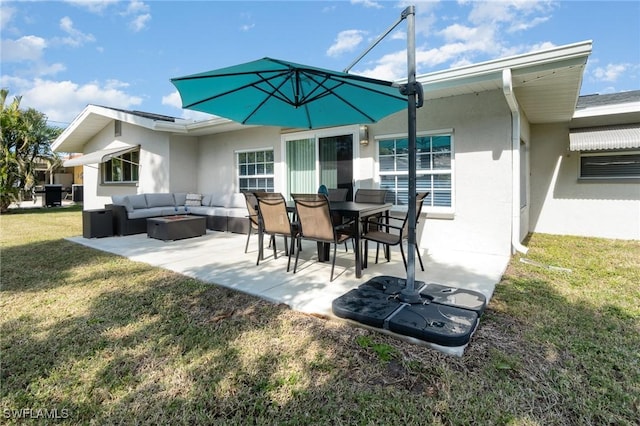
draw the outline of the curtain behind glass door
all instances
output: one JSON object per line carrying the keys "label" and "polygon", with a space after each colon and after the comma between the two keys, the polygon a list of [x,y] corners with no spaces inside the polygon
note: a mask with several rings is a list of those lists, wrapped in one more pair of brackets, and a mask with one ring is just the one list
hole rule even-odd
{"label": "curtain behind glass door", "polygon": [[286,152],[288,175],[287,177],[288,181],[286,198],[291,199],[290,194],[303,193],[314,193],[317,191],[316,178],[316,157],[315,138],[308,138],[310,139],[291,140],[286,143]]}

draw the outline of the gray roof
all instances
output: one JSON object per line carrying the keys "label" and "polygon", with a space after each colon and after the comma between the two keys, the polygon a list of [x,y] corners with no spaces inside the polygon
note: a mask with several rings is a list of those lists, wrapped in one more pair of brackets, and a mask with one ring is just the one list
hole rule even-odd
{"label": "gray roof", "polygon": [[579,96],[576,109],[580,109],[600,106],[617,105],[632,102],[636,102],[640,101],[640,90],[633,91],[629,91],[602,95],[598,94]]}
{"label": "gray roof", "polygon": [[133,110],[128,110],[111,107],[108,106],[96,105],[101,107],[137,116],[154,120],[159,121],[175,122],[177,118],[170,116],[141,111]]}

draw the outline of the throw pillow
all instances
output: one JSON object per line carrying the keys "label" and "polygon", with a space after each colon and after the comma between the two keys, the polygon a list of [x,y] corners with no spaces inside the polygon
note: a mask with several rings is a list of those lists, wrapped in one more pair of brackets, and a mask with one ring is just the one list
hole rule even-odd
{"label": "throw pillow", "polygon": [[202,194],[200,194],[188,193],[186,197],[185,206],[200,206],[202,205],[201,200],[202,202]]}

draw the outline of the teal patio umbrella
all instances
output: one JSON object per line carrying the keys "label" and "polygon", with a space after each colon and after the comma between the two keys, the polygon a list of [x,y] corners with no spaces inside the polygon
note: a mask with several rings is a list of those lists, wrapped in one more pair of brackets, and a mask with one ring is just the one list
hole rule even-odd
{"label": "teal patio umbrella", "polygon": [[[421,303],[422,299],[415,284],[416,206],[416,109],[423,104],[422,86],[416,82],[415,33],[415,6],[408,6],[401,14],[397,21],[343,72],[334,71],[268,58],[211,71],[171,79],[181,96],[183,108],[214,114],[244,124],[301,128],[319,128],[353,124],[373,123],[393,113],[406,110],[408,115],[409,207],[407,276],[406,285],[399,298],[406,303]],[[407,37],[407,59],[408,71],[407,82],[401,85],[347,73],[350,69],[401,22],[406,19],[408,24]]]}
{"label": "teal patio umbrella", "polygon": [[386,116],[407,108],[407,97],[401,95],[397,87],[390,82],[269,58],[259,60],[201,73],[171,79],[181,96],[183,108],[214,114],[244,124],[301,128],[318,128],[352,124],[364,124],[376,122]]}

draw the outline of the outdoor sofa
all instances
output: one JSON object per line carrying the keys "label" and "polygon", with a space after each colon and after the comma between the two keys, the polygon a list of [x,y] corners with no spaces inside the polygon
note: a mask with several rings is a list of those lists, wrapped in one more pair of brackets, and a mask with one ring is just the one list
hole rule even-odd
{"label": "outdoor sofa", "polygon": [[129,235],[143,233],[147,230],[146,219],[155,217],[168,216],[179,214],[188,214],[206,217],[206,223],[207,229],[225,232],[248,233],[249,227],[249,222],[245,199],[243,193],[224,194],[154,193],[120,196],[112,195],[112,204],[107,204],[105,208],[112,211],[115,235]]}

